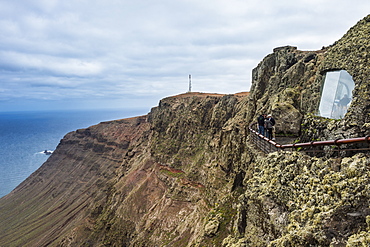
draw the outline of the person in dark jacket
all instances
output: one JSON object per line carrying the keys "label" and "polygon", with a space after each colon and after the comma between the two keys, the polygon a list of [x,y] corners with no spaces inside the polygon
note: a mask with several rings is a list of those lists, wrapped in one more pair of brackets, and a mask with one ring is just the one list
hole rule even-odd
{"label": "person in dark jacket", "polygon": [[270,140],[273,139],[273,126],[275,125],[275,121],[270,114],[269,114],[266,119],[265,122],[265,127],[267,130],[267,136]]}
{"label": "person in dark jacket", "polygon": [[266,114],[262,114],[257,118],[258,126],[258,133],[264,135],[265,135],[265,122]]}

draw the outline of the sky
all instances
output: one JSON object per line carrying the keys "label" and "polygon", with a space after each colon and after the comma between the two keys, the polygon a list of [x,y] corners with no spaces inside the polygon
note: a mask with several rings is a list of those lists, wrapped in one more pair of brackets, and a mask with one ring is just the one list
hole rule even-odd
{"label": "sky", "polygon": [[192,77],[192,91],[212,93],[233,93],[249,91],[251,84],[251,72],[266,55],[272,53],[273,48],[288,45],[296,46],[301,50],[318,50],[335,42],[360,20],[370,13],[370,0],[364,0],[223,0],[70,0],[0,0],[0,111],[49,110],[131,108],[150,108],[156,106],[161,98],[188,92],[189,73]]}

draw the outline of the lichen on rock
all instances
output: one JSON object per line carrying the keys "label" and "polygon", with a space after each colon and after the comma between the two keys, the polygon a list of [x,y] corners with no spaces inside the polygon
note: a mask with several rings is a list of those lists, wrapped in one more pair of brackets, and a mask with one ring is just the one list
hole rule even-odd
{"label": "lichen on rock", "polygon": [[348,237],[367,229],[366,221],[370,212],[367,196],[369,192],[369,183],[370,170],[368,166],[370,158],[362,154],[341,160],[333,159],[325,160],[309,157],[296,152],[289,155],[273,153],[256,164],[254,176],[244,182],[247,188],[240,202],[246,213],[245,222],[238,222],[245,225],[245,232],[243,236],[249,240],[252,246],[299,246],[304,245],[327,246],[334,243],[344,245]]}

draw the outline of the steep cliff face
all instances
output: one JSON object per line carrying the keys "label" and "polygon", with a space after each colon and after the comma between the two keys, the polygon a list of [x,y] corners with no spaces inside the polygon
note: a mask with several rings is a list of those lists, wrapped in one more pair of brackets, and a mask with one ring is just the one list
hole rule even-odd
{"label": "steep cliff face", "polygon": [[[148,121],[151,127],[148,146],[143,154],[131,158],[128,163],[131,168],[125,176],[117,177],[115,181],[115,190],[97,222],[107,233],[102,238],[104,243],[116,244],[112,239],[111,234],[116,235],[127,225],[132,225],[130,245],[135,246],[179,246],[219,243],[230,231],[232,215],[236,212],[230,205],[236,198],[230,195],[237,178],[232,162],[244,152],[244,148],[238,143],[233,146],[228,140],[224,140],[224,133],[230,133],[230,130],[221,128],[235,123],[227,123],[235,118],[235,107],[247,96],[196,94],[189,93],[161,100],[159,106],[153,109],[148,116]],[[226,202],[220,211],[214,210],[215,205],[221,201]],[[222,232],[215,241],[212,237],[218,232]],[[243,135],[238,134],[240,139],[246,139]],[[105,228],[109,224],[109,231]],[[123,241],[119,244],[129,243]],[[124,232],[130,231],[125,228]],[[98,235],[103,231],[99,230]]]}
{"label": "steep cliff face", "polygon": [[[249,120],[262,113],[271,113],[278,121],[277,132],[299,136],[302,141],[348,138],[350,137],[365,136],[369,134],[369,103],[370,52],[369,34],[370,22],[370,17],[367,16],[353,27],[338,41],[328,47],[324,47],[318,51],[300,51],[295,47],[290,46],[275,48],[273,53],[267,56],[253,71],[252,76],[251,101],[249,105]],[[352,77],[356,85],[353,94],[353,100],[347,114],[340,120],[329,121],[315,116],[318,110],[325,71],[346,70]],[[302,123],[306,132],[302,134]]]}
{"label": "steep cliff face", "polygon": [[[85,238],[84,229],[90,228],[93,224],[94,217],[99,214],[99,207],[104,206],[113,189],[111,179],[117,177],[116,170],[125,165],[121,162],[131,153],[130,149],[135,150],[136,145],[145,144],[145,131],[150,130],[145,116],[131,119],[121,120],[104,123],[67,134],[60,143],[54,153],[40,168],[8,195],[1,199],[0,212],[1,223],[0,232],[0,246],[57,246],[66,235],[73,236],[71,242],[75,238]],[[84,225],[81,232],[77,230],[79,225]],[[70,234],[78,231],[81,235],[76,236]]]}
{"label": "steep cliff face", "polygon": [[[204,94],[191,93],[163,99],[147,116],[103,123],[67,134],[48,161],[13,192],[0,200],[0,218],[4,223],[0,228],[0,245],[59,246],[94,246],[107,245],[120,246],[124,245],[139,246],[180,246],[219,242],[230,232],[231,217],[235,212],[231,205],[236,198],[228,194],[243,183],[238,166],[234,166],[234,162],[243,160],[245,136],[243,119],[237,117],[241,102],[246,100],[247,94],[232,95]],[[215,241],[211,237],[217,232],[223,232]],[[220,209],[213,209],[221,201],[225,203]]]}
{"label": "steep cliff face", "polygon": [[[369,17],[363,19],[333,46],[317,51],[300,51],[290,46],[277,48],[253,70],[253,82],[250,94],[226,95],[191,93],[165,98],[146,116],[103,123],[67,134],[45,164],[11,193],[0,200],[0,246],[130,246],[346,246],[367,246],[370,242],[369,154],[362,153],[347,157],[323,158],[311,157],[301,153],[289,151],[264,155],[249,142],[247,129],[260,113],[272,113],[277,121],[277,133],[291,135],[302,140],[322,139],[368,134],[369,118],[368,108],[369,70],[368,48],[369,32]],[[355,79],[354,101],[344,119],[334,121],[315,116],[320,98],[323,72],[336,69],[346,69]]]}
{"label": "steep cliff face", "polygon": [[252,71],[252,81],[251,96],[253,100],[249,103],[249,108],[254,109],[249,112],[249,120],[255,119],[258,115],[271,113],[277,121],[277,132],[281,132],[285,134],[299,135],[300,131],[300,124],[305,113],[316,111],[319,100],[321,85],[315,85],[316,78],[321,77],[319,73],[319,67],[324,56],[326,49],[324,48],[318,51],[300,51],[295,47],[287,46],[285,47],[275,48],[273,53],[264,58],[256,68]]}
{"label": "steep cliff face", "polygon": [[344,118],[332,127],[330,133],[323,131],[322,135],[333,139],[347,137],[364,136],[369,134],[370,111],[369,107],[370,99],[369,97],[370,93],[369,83],[370,73],[370,43],[369,39],[370,21],[370,16],[368,16],[358,22],[356,26],[352,27],[342,38],[329,48],[325,56],[319,69],[322,72],[337,69],[343,69],[350,73],[352,76],[356,86],[353,92],[353,100],[347,114],[344,117]]}

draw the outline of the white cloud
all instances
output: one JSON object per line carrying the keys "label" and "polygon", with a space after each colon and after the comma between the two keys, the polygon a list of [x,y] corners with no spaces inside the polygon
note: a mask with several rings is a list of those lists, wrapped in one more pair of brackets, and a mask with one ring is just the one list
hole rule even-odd
{"label": "white cloud", "polygon": [[99,74],[103,71],[103,66],[97,62],[93,62],[85,61],[75,58],[68,58],[58,57],[36,54],[31,54],[11,52],[0,52],[0,56],[4,59],[3,64],[0,63],[3,67],[10,66],[14,71],[16,67],[18,72],[33,70],[31,71],[37,71],[41,74],[48,75],[52,74],[56,76],[61,76],[65,77],[74,76],[80,77],[81,76],[93,76]]}
{"label": "white cloud", "polygon": [[[0,99],[23,98],[66,100],[73,98],[91,102],[98,99],[139,98],[143,96],[158,100],[163,96],[186,92],[188,74],[193,74],[193,89],[206,92],[232,93],[249,90],[252,69],[275,47],[289,44],[296,46],[300,49],[318,49],[331,44],[338,39],[352,26],[367,14],[370,4],[368,0],[338,1],[304,0],[300,1],[286,0],[279,1],[267,0],[256,1],[246,0],[180,0],[176,1],[164,0],[159,1],[147,0],[130,1],[124,0],[81,0],[73,1],[51,0],[9,1],[0,0]],[[143,100],[142,105],[153,103]]]}

